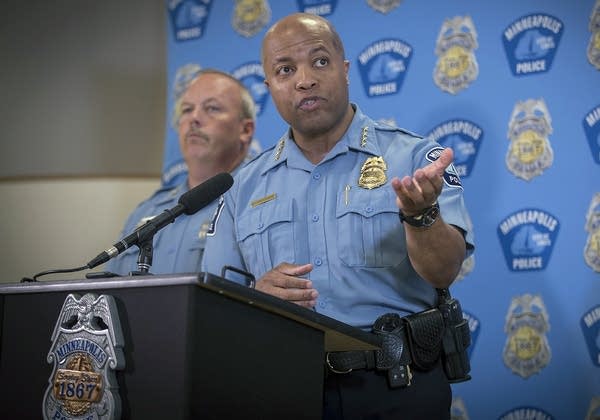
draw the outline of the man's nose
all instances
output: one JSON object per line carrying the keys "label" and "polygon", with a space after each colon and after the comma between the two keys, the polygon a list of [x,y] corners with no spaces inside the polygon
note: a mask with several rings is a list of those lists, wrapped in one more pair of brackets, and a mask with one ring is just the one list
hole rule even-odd
{"label": "man's nose", "polygon": [[311,89],[316,86],[317,82],[312,72],[312,71],[303,68],[299,68],[297,72],[297,76],[296,89],[302,90],[306,90]]}
{"label": "man's nose", "polygon": [[193,127],[197,127],[201,125],[202,125],[204,118],[204,114],[202,110],[198,107],[191,112],[191,119],[190,123]]}

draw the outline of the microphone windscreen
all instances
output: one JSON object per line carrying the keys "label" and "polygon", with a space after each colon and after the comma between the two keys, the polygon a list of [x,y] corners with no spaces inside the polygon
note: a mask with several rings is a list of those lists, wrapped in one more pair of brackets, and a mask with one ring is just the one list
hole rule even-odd
{"label": "microphone windscreen", "polygon": [[224,172],[216,175],[185,193],[179,198],[179,204],[183,205],[185,214],[190,215],[195,213],[212,202],[227,191],[233,184],[233,177],[228,173]]}

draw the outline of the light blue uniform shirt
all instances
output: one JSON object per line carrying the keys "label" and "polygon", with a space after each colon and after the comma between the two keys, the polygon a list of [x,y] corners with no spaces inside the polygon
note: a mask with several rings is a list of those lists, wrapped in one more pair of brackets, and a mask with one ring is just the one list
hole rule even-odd
{"label": "light blue uniform shirt", "polygon": [[[203,252],[210,221],[213,217],[218,200],[216,200],[192,215],[183,214],[176,218],[174,222],[167,225],[157,232],[153,241],[153,260],[149,272],[153,274],[166,274],[199,272]],[[139,204],[137,208],[130,214],[121,233],[121,237],[128,235],[148,220],[177,205],[180,196],[189,190],[186,177],[183,183],[175,187],[162,188],[158,190],[148,199]],[[138,270],[137,262],[139,251],[138,246],[133,246],[118,256],[108,261],[105,270],[126,276],[129,272]]]}
{"label": "light blue uniform shirt", "polygon": [[[348,131],[321,162],[315,165],[306,159],[288,133],[277,143],[239,171],[232,187],[225,195],[224,205],[216,211],[214,235],[208,235],[202,270],[219,276],[223,265],[230,265],[250,272],[258,279],[280,263],[313,264],[314,268],[307,276],[319,293],[316,311],[356,327],[369,329],[377,317],[388,312],[397,312],[401,315],[418,312],[436,305],[436,291],[414,271],[407,254],[404,228],[399,219],[395,193],[389,182],[394,176],[403,177],[431,162],[427,157],[442,149],[439,145],[397,128],[374,122],[354,105],[356,112]],[[463,198],[463,189],[451,166],[438,201],[445,221],[464,230],[470,253],[473,248],[473,236]],[[387,167],[385,185],[371,189],[359,186],[361,169],[367,158],[381,156]],[[243,283],[233,272],[230,279]]]}

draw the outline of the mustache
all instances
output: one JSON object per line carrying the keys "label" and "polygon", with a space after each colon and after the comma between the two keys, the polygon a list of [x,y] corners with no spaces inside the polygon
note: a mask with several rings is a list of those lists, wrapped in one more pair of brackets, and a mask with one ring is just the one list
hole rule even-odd
{"label": "mustache", "polygon": [[199,137],[207,141],[211,140],[210,139],[208,135],[204,132],[201,130],[197,128],[192,128],[187,131],[185,136],[186,138],[187,139],[193,136],[194,137]]}

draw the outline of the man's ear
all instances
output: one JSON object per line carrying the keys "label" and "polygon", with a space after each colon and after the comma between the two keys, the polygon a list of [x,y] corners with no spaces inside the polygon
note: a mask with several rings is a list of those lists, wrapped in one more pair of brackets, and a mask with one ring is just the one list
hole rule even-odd
{"label": "man's ear", "polygon": [[240,134],[241,139],[244,143],[249,144],[251,141],[253,137],[255,130],[255,121],[250,118],[247,118],[243,120],[242,125],[242,130]]}

